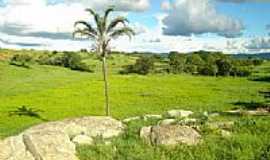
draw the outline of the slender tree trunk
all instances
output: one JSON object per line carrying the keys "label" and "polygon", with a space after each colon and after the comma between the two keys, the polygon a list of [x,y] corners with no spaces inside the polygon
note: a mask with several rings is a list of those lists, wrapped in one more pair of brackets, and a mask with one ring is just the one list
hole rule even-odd
{"label": "slender tree trunk", "polygon": [[108,88],[108,84],[107,73],[107,69],[106,56],[103,56],[102,59],[103,65],[103,69],[104,85],[104,90],[105,100],[105,104],[106,116],[111,116],[109,105],[109,101]]}

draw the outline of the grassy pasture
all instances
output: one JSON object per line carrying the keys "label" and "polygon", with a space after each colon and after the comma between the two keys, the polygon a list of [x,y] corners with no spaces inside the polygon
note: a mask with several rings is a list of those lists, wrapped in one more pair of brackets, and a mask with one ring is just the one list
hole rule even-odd
{"label": "grassy pasture", "polygon": [[[132,116],[147,114],[160,114],[170,109],[188,109],[196,112],[213,111],[222,111],[231,109],[237,107],[234,103],[241,102],[245,103],[254,102],[264,102],[264,100],[258,93],[258,91],[270,88],[269,80],[262,78],[270,75],[270,63],[266,63],[259,67],[254,69],[254,74],[249,78],[219,77],[210,77],[185,75],[155,74],[144,76],[134,74],[128,75],[120,75],[118,73],[122,66],[134,62],[137,57],[130,57],[123,55],[115,55],[109,60],[110,72],[109,76],[110,90],[110,99],[113,117],[120,119]],[[33,64],[30,69],[23,68],[9,65],[5,60],[0,61],[0,138],[2,138],[19,133],[26,128],[45,121],[60,120],[65,118],[92,115],[104,115],[103,99],[103,86],[102,75],[100,71],[100,63],[98,59],[85,57],[85,62],[94,68],[94,73],[77,72],[66,68]],[[88,160],[90,157],[97,160],[120,159],[136,159],[141,160],[162,159],[167,160],[176,159],[203,159],[207,160],[218,159],[258,159],[269,158],[268,152],[270,135],[270,117],[219,117],[215,120],[232,120],[239,124],[232,129],[233,137],[229,139],[225,139],[214,133],[206,130],[203,134],[205,142],[198,146],[194,147],[180,146],[176,148],[172,149],[160,147],[154,148],[143,143],[138,137],[138,132],[140,127],[146,125],[155,123],[153,121],[132,123],[128,125],[128,129],[126,134],[114,140],[111,145],[107,146],[101,143],[94,146],[82,146],[78,147],[78,154],[81,160]],[[9,116],[10,111],[14,111],[23,106],[37,110],[40,117],[18,116]],[[8,53],[1,57],[9,57]],[[117,152],[113,149],[117,147]]]}
{"label": "grassy pasture", "polygon": [[[113,116],[120,119],[131,116],[140,115],[148,113],[161,113],[166,110],[178,108],[196,111],[218,111],[227,110],[236,107],[233,103],[240,102],[249,102],[251,101],[260,102],[264,100],[258,95],[258,91],[270,86],[269,82],[251,81],[246,78],[220,77],[209,77],[185,75],[178,75],[158,74],[145,76],[133,75],[121,75],[117,74],[122,65],[131,63],[135,61],[123,55],[115,55],[110,61],[110,99]],[[23,116],[8,116],[9,111],[13,111],[22,106],[43,110],[40,114],[44,119],[51,120],[56,120],[68,117],[73,117],[87,115],[104,115],[103,100],[103,85],[102,76],[99,70],[99,61],[86,59],[87,63],[90,63],[98,69],[93,73],[86,73],[74,71],[60,67],[34,65],[29,69],[9,65],[5,62],[0,62],[0,136],[4,137],[10,135],[17,133],[23,129],[37,123],[42,123],[40,119]],[[267,65],[265,65],[262,72],[267,72]]]}

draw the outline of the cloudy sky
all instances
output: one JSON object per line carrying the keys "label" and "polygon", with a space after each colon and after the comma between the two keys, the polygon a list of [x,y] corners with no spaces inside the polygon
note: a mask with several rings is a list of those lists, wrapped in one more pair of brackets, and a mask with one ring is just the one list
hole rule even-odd
{"label": "cloudy sky", "polygon": [[86,8],[92,8],[96,10],[101,11],[110,5],[115,5],[118,12],[112,16],[122,15],[127,17],[130,21],[130,25],[133,27],[137,34],[130,42],[127,38],[122,38],[113,42],[112,46],[114,50],[128,51],[129,52],[135,51],[166,52],[173,51],[188,52],[198,50],[223,51],[229,53],[249,53],[270,52],[270,0],[0,0],[0,48],[17,48],[49,50],[79,50],[83,48],[91,49],[91,41],[81,40],[73,40],[72,35],[74,21],[81,20],[93,21],[84,10]]}

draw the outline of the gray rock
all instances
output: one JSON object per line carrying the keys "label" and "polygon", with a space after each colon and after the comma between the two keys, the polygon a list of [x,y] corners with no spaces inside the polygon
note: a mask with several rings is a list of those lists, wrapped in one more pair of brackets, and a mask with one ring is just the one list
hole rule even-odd
{"label": "gray rock", "polygon": [[23,138],[22,135],[18,135],[20,136],[10,137],[2,141],[0,141],[0,160],[35,160],[31,153],[29,152],[24,144]]}
{"label": "gray rock", "polygon": [[149,142],[152,144],[157,145],[174,146],[178,144],[195,145],[199,143],[201,140],[201,136],[196,130],[192,128],[187,126],[173,125],[161,125],[163,126],[144,127],[142,128],[140,133],[140,137]]}
{"label": "gray rock", "polygon": [[192,111],[182,110],[171,110],[167,112],[166,115],[173,118],[184,118],[189,116],[193,114],[193,112]]}
{"label": "gray rock", "polygon": [[44,123],[30,128],[17,136],[8,138],[0,142],[0,160],[61,160],[79,160],[76,156],[75,144],[73,143],[80,144],[92,144],[92,138],[99,136],[105,139],[111,138],[117,136],[123,132],[124,126],[121,122],[116,120],[109,117],[84,117],[82,118],[69,119],[61,121]]}
{"label": "gray rock", "polygon": [[71,142],[69,137],[68,136],[68,135],[63,132],[49,131],[36,131],[38,132],[33,132],[30,134],[24,134],[23,136],[25,144],[25,145],[32,154],[36,160],[79,160],[76,156],[76,152],[75,145]]}

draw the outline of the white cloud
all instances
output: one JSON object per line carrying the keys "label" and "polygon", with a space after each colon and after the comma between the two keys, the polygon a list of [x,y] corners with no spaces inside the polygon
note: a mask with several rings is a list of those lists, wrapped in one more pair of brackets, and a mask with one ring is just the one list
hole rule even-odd
{"label": "white cloud", "polygon": [[172,8],[168,15],[163,20],[165,27],[163,28],[164,34],[169,35],[178,35],[189,36],[193,34],[215,33],[221,36],[228,37],[232,38],[241,35],[241,32],[244,28],[242,23],[238,20],[232,18],[228,16],[222,14],[217,11],[212,1],[210,0],[176,0],[173,4]]}
{"label": "white cloud", "polygon": [[65,0],[66,2],[75,3],[80,3],[84,5],[84,6],[88,6],[92,8],[99,9],[97,10],[102,10],[107,7],[110,6],[115,6],[117,10],[122,11],[143,11],[147,10],[150,6],[150,1],[148,0]]}
{"label": "white cloud", "polygon": [[[270,40],[256,40],[241,38],[237,38],[232,40],[220,37],[216,38],[194,37],[193,34],[199,34],[209,32],[231,36],[240,33],[243,27],[240,22],[231,18],[218,13],[211,2],[207,0],[178,0],[173,4],[162,9],[172,9],[165,13],[159,13],[155,16],[159,24],[151,29],[138,22],[133,22],[131,25],[137,34],[130,42],[126,37],[113,42],[114,50],[126,51],[130,52],[134,51],[167,52],[172,51],[187,52],[200,50],[223,51],[227,53],[233,53],[253,51],[253,52],[270,50],[269,46]],[[143,11],[149,7],[149,0],[109,0],[95,0],[65,0],[66,3],[49,4],[44,0],[9,0],[6,6],[0,8],[0,47],[13,48],[29,48],[45,50],[79,50],[83,48],[89,49],[92,44],[87,41],[77,41],[70,39],[74,22],[78,20],[83,19],[91,21],[88,14],[84,10],[85,6],[92,7],[96,9],[103,9],[110,4],[119,4],[118,10],[122,10]],[[163,35],[162,27],[168,27],[166,31],[174,31],[170,33],[177,36]],[[177,35],[191,35],[191,37],[179,36]],[[123,12],[119,14],[127,14],[127,12]]]}
{"label": "white cloud", "polygon": [[84,11],[84,7],[79,4],[75,4],[67,5],[62,3],[55,5],[47,5],[45,0],[36,0],[32,1],[28,0],[11,0],[5,7],[0,9],[0,31],[12,35],[25,36],[42,37],[57,38],[57,35],[66,39],[69,33],[70,35],[73,30],[73,25],[76,20],[81,19],[85,19],[89,16]]}
{"label": "white cloud", "polygon": [[[58,3],[50,3],[46,0],[7,0],[4,6],[0,7],[0,34],[2,34],[0,47],[8,47],[15,48],[13,47],[23,48],[48,49],[53,50],[55,49],[66,50],[70,49],[75,50],[82,48],[88,48],[89,42],[87,44],[83,41],[81,42],[72,40],[72,33],[74,29],[74,22],[78,20],[86,20],[90,21],[93,19],[89,19],[89,14],[85,10],[85,6],[99,10],[107,8],[110,5],[118,5],[118,10],[125,11],[145,11],[149,6],[149,0],[90,0],[92,1],[84,0],[65,0]],[[138,34],[146,32],[146,28],[136,22],[133,26]],[[122,15],[127,16],[127,12],[120,12],[116,15]]]}
{"label": "white cloud", "polygon": [[269,52],[270,48],[270,38],[268,37],[260,37],[256,38],[253,38],[246,42],[245,46],[248,50],[253,51],[264,50],[268,50]]}

